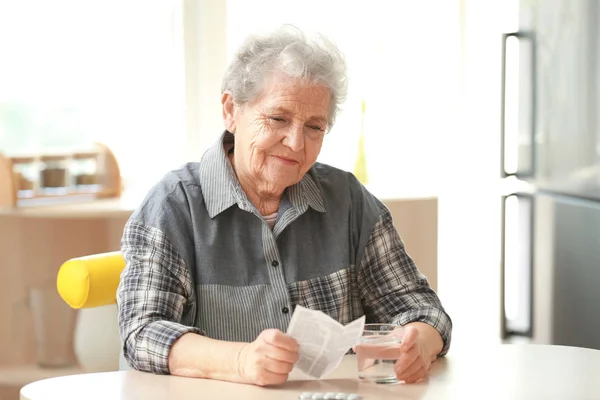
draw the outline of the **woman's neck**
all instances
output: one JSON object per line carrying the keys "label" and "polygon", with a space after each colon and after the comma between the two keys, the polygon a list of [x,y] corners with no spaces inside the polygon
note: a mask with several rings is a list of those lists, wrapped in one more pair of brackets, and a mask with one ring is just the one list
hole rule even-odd
{"label": "woman's neck", "polygon": [[275,213],[279,210],[280,203],[284,190],[276,190],[270,185],[262,185],[253,179],[242,171],[238,171],[235,166],[235,159],[232,151],[229,151],[228,158],[241,186],[248,199],[263,216],[266,216]]}
{"label": "woman's neck", "polygon": [[260,197],[255,197],[247,194],[247,196],[252,203],[258,210],[263,216],[267,216],[277,212],[279,209],[280,202],[280,198],[271,200],[266,200]]}

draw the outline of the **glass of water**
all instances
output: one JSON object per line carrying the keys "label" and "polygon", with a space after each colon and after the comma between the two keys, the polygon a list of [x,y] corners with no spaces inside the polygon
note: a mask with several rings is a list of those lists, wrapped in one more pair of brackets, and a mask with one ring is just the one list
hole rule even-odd
{"label": "glass of water", "polygon": [[402,341],[402,329],[399,325],[391,324],[365,324],[363,334],[355,348],[358,362],[358,373],[360,379],[369,382],[380,384],[390,384],[399,383],[394,369],[394,365],[398,356],[398,349]]}

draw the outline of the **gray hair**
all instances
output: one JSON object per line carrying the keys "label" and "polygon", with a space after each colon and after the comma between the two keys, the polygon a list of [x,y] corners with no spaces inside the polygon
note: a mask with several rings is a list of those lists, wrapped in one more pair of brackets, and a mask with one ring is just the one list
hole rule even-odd
{"label": "gray hair", "polygon": [[239,49],[225,74],[222,84],[222,92],[230,91],[236,104],[243,105],[259,97],[268,79],[277,73],[281,73],[306,83],[322,85],[329,89],[331,96],[331,104],[329,112],[328,130],[332,127],[341,105],[345,101],[347,94],[347,88],[346,63],[343,55],[336,45],[322,35],[317,35],[314,39],[310,39],[299,29],[289,25],[285,25],[266,36],[256,35],[249,36]]}

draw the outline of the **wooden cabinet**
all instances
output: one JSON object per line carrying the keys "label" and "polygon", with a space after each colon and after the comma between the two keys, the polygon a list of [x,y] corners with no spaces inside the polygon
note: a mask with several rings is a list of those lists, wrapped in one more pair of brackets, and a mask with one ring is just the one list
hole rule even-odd
{"label": "wooden cabinet", "polygon": [[[15,208],[0,209],[0,322],[0,368],[36,364],[36,347],[34,317],[30,305],[31,291],[37,289],[52,289],[56,287],[56,275],[61,264],[70,258],[103,252],[118,250],[123,228],[131,213],[127,208],[115,207],[119,200],[101,200],[96,203],[75,204],[47,207]],[[60,324],[60,327],[53,326],[47,330],[55,335],[65,335],[72,341],[76,313],[65,305],[59,312],[55,306],[53,312],[61,313],[46,320],[47,324]],[[51,338],[46,338],[47,344],[51,344],[53,340],[64,341],[64,338]]]}
{"label": "wooden cabinet", "polygon": [[413,198],[381,199],[388,208],[389,208],[393,218],[395,226],[403,240],[407,251],[416,264],[419,269],[427,278],[433,289],[437,291],[438,277],[438,201],[436,197],[417,197]]}

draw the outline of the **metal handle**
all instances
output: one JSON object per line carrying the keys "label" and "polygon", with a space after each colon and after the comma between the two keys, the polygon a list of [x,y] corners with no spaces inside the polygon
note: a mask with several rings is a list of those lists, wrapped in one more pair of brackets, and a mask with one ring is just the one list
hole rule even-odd
{"label": "metal handle", "polygon": [[[536,54],[535,37],[533,32],[529,32],[519,31],[520,32],[506,33],[502,35],[501,87],[501,120],[500,129],[501,141],[500,145],[501,149],[501,164],[500,169],[501,177],[515,176],[521,178],[529,178],[535,176],[536,155],[535,146],[535,141],[536,119],[535,115],[536,105]],[[531,44],[530,76],[531,88],[531,111],[530,134],[530,166],[525,170],[519,170],[518,165],[515,172],[507,172],[505,164],[505,154],[506,150],[505,135],[506,95],[506,48],[507,41],[511,36],[520,40],[529,40]]]}
{"label": "metal handle", "polygon": [[[533,299],[534,291],[534,276],[533,272],[534,260],[534,236],[535,206],[534,196],[526,193],[514,193],[502,197],[501,216],[501,253],[500,257],[501,285],[500,291],[501,295],[501,319],[500,323],[501,331],[501,338],[505,339],[511,336],[520,336],[533,337],[534,303]],[[529,219],[526,221],[529,229],[529,244],[527,264],[527,273],[529,282],[529,286],[527,289],[529,301],[527,328],[516,328],[510,325],[507,317],[506,302],[507,297],[506,292],[506,207],[507,199],[514,197],[528,202],[529,211]]]}
{"label": "metal handle", "polygon": [[505,291],[505,265],[506,261],[505,259],[506,237],[506,201],[509,196],[502,196],[501,205],[501,237],[500,260],[500,335],[502,340],[507,339],[509,335],[506,324]]}

